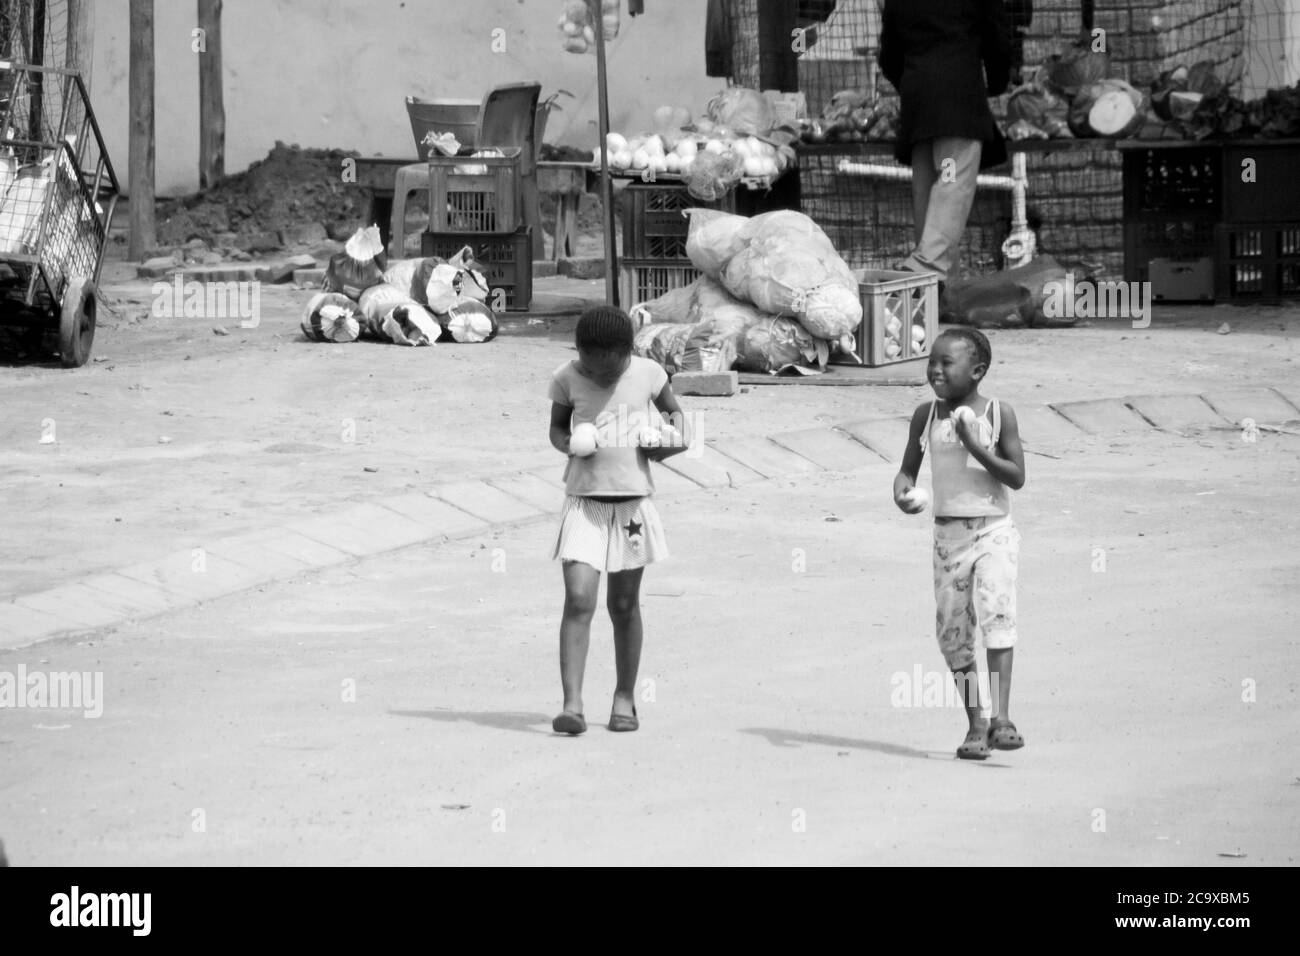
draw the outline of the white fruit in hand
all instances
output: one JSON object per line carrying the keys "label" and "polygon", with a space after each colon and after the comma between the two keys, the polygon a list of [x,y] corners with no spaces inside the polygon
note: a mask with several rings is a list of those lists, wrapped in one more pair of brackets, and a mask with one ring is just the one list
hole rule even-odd
{"label": "white fruit in hand", "polygon": [[657,448],[661,446],[662,442],[662,436],[660,430],[651,425],[647,425],[641,429],[638,438],[638,446],[644,448]]}
{"label": "white fruit in hand", "polygon": [[588,423],[581,423],[574,428],[571,435],[569,445],[570,450],[576,457],[587,457],[593,454],[597,447],[597,439],[598,433],[595,425]]}
{"label": "white fruit in hand", "polygon": [[976,421],[976,417],[972,409],[966,406],[959,406],[955,412],[955,417],[960,421],[970,425],[974,425]]}
{"label": "white fruit in hand", "polygon": [[910,506],[919,506],[923,510],[929,505],[930,499],[929,493],[922,488],[918,487],[914,487],[905,491],[902,497],[903,501]]}
{"label": "white fruit in hand", "polygon": [[664,423],[659,430],[659,438],[661,446],[666,447],[680,447],[684,444],[683,435],[677,428],[670,424]]}

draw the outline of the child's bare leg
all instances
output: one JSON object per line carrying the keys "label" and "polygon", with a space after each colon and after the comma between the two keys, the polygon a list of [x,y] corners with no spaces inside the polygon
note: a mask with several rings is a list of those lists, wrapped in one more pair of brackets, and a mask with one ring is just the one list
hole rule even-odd
{"label": "child's bare leg", "polygon": [[613,627],[617,680],[612,709],[613,714],[632,716],[635,708],[634,695],[642,647],[643,633],[639,602],[639,590],[644,568],[610,573],[607,591],[607,606]]}
{"label": "child's bare leg", "polygon": [[972,663],[958,670],[952,671],[958,694],[966,713],[970,729],[974,730],[981,727],[987,729],[989,722],[988,714],[981,714],[978,667],[973,660]]}
{"label": "child's bare leg", "polygon": [[990,685],[996,704],[995,715],[1001,719],[1009,719],[1009,702],[1012,674],[1013,656],[1014,648],[1009,647],[999,649],[991,648],[987,649],[987,662],[990,675]]}
{"label": "child's bare leg", "polygon": [[565,586],[565,601],[560,634],[560,662],[565,712],[579,714],[583,713],[582,688],[590,637],[590,627],[598,595],[600,572],[585,563],[567,560],[562,563]]}

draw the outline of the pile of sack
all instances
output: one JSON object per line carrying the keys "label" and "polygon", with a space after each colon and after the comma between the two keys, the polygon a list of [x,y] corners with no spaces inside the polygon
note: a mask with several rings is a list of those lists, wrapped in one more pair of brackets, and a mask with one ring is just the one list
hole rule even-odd
{"label": "pile of sack", "polygon": [[687,245],[688,258],[704,275],[690,285],[633,308],[632,313],[643,325],[636,338],[636,353],[660,363],[670,374],[680,369],[725,370],[733,367],[746,371],[777,373],[793,369],[824,368],[832,350],[853,350],[863,313],[858,280],[824,233],[806,214],[782,210],[749,218],[703,209],[692,209]]}
{"label": "pile of sack", "polygon": [[321,291],[308,302],[301,321],[302,332],[310,341],[346,343],[365,338],[411,346],[431,345],[437,341],[476,343],[490,341],[498,332],[497,316],[486,304],[488,284],[482,273],[473,267],[472,249],[467,246],[449,261],[435,257],[387,262],[377,225],[355,232],[342,253],[331,257]]}

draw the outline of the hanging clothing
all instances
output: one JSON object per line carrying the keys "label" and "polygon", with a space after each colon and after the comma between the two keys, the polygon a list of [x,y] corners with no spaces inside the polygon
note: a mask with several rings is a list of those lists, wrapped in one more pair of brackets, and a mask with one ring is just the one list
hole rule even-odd
{"label": "hanging clothing", "polygon": [[730,78],[733,72],[733,46],[729,21],[727,15],[725,0],[708,0],[706,16],[705,43],[706,76]]}
{"label": "hanging clothing", "polygon": [[943,137],[977,140],[982,144],[980,169],[1004,164],[1008,157],[1005,140],[992,115],[987,98],[1004,93],[1010,80],[1011,30],[1003,0],[885,0],[879,61],[883,75],[899,91],[901,102],[900,131],[894,156],[903,165],[910,165],[914,144]]}

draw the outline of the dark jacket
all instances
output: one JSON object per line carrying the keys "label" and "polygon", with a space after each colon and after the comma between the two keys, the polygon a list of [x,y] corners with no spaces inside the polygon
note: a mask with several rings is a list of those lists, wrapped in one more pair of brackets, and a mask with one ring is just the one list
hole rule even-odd
{"label": "dark jacket", "polygon": [[981,170],[1007,161],[1006,144],[989,108],[988,97],[1004,93],[1010,80],[1011,30],[1003,0],[886,0],[883,14],[879,61],[883,75],[899,92],[901,100],[900,134],[894,157],[909,166],[913,144],[945,135],[982,141]]}

